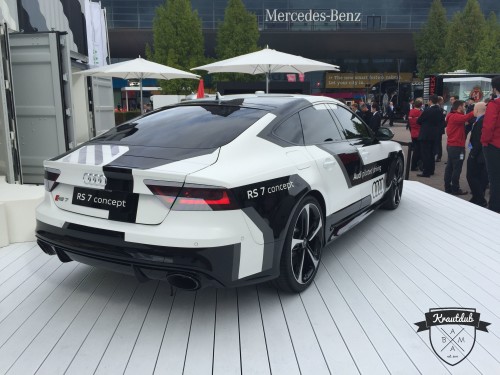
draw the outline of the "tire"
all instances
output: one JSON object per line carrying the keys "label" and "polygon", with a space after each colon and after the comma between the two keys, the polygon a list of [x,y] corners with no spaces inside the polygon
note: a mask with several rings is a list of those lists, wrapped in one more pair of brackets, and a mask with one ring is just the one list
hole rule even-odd
{"label": "tire", "polygon": [[320,205],[315,198],[309,196],[304,198],[292,215],[285,239],[280,262],[280,275],[274,282],[278,288],[285,291],[298,293],[306,289],[313,281],[320,263],[322,249],[324,245],[324,216]]}
{"label": "tire", "polygon": [[386,195],[385,202],[381,207],[384,209],[391,210],[398,208],[401,200],[403,188],[404,174],[404,162],[402,157],[398,156],[396,160],[391,167],[391,172],[389,176],[392,178],[390,188]]}

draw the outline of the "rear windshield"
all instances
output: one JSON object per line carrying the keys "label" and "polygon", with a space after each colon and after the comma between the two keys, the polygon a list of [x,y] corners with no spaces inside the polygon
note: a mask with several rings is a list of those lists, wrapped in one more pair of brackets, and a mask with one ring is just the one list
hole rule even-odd
{"label": "rear windshield", "polygon": [[139,146],[162,147],[191,148],[195,149],[202,148],[217,148],[229,143],[268,112],[263,110],[236,106],[214,105],[198,105],[194,106],[182,106],[169,108],[143,117],[112,129],[96,139],[97,141]]}

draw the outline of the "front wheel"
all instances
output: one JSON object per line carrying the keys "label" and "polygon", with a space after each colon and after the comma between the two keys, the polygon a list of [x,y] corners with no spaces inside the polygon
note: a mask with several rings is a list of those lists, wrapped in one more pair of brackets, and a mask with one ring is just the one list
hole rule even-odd
{"label": "front wheel", "polygon": [[306,197],[297,208],[292,216],[285,240],[280,263],[280,276],[276,279],[275,283],[280,289],[291,292],[300,292],[306,289],[312,282],[318,269],[321,256],[322,249],[324,245],[324,228],[323,215],[321,207],[316,199],[312,197]]}
{"label": "front wheel", "polygon": [[392,165],[392,174],[391,186],[387,194],[385,202],[382,206],[382,208],[390,210],[396,209],[399,205],[401,200],[403,187],[404,175],[404,164],[403,159],[400,155]]}

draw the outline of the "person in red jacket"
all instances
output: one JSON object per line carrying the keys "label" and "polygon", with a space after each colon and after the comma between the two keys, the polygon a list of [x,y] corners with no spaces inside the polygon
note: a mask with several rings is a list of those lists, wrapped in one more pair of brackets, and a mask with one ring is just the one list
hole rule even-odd
{"label": "person in red jacket", "polygon": [[492,79],[492,86],[493,92],[497,97],[497,99],[490,101],[487,106],[484,118],[481,139],[490,185],[490,197],[488,205],[489,209],[500,214],[500,97],[500,76],[497,76]]}
{"label": "person in red jacket", "polygon": [[454,195],[466,195],[468,192],[461,190],[459,184],[460,177],[465,157],[465,143],[466,139],[465,128],[465,123],[469,121],[474,117],[474,113],[465,114],[465,104],[463,100],[458,100],[453,103],[451,113],[449,113],[446,119],[447,127],[446,125],[447,141],[447,147],[448,159],[445,171],[444,179],[445,191]]}
{"label": "person in red jacket", "polygon": [[410,131],[412,142],[412,147],[413,153],[411,161],[411,171],[417,171],[418,169],[419,163],[421,163],[420,150],[420,145],[418,139],[419,134],[420,130],[420,126],[417,122],[418,117],[421,115],[423,102],[421,99],[417,99],[414,101],[413,108],[409,111],[408,118],[408,123]]}

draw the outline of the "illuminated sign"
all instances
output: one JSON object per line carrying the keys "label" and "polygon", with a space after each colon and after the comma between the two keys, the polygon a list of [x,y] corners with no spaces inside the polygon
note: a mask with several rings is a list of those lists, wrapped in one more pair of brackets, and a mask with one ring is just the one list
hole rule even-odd
{"label": "illuminated sign", "polygon": [[[342,89],[346,88],[353,89],[360,89],[370,87],[382,81],[391,80],[398,80],[398,73],[326,73],[326,82],[325,87],[335,89],[335,88]],[[399,77],[401,82],[412,82],[412,73],[400,73]]]}
{"label": "illuminated sign", "polygon": [[279,9],[265,9],[265,22],[361,22],[361,13],[357,12],[341,12],[336,9],[322,10],[315,10],[311,9],[307,10],[284,11]]}

